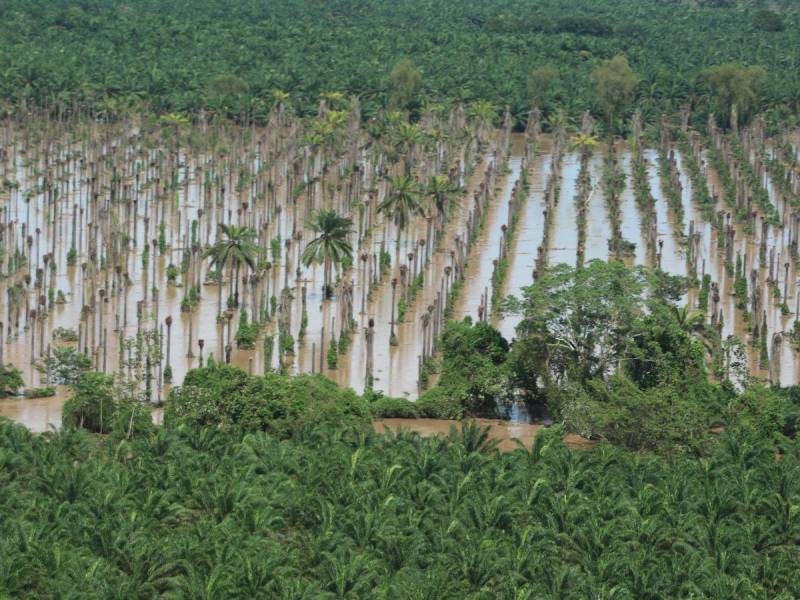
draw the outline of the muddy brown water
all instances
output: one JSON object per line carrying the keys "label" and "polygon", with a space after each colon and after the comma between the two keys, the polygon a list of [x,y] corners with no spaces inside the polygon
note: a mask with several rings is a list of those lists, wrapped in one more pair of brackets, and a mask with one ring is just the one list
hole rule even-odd
{"label": "muddy brown water", "polygon": [[[498,449],[502,451],[512,451],[518,449],[520,442],[525,448],[530,449],[536,434],[543,429],[543,425],[527,423],[510,423],[505,421],[486,419],[473,419],[479,427],[489,427],[489,438],[497,442]],[[373,420],[373,428],[380,433],[387,431],[394,432],[401,430],[417,433],[424,437],[431,437],[439,435],[448,435],[452,428],[460,429],[462,422],[454,420],[414,419],[391,418]],[[565,444],[574,449],[592,449],[597,443],[574,434],[567,434],[564,438]]]}

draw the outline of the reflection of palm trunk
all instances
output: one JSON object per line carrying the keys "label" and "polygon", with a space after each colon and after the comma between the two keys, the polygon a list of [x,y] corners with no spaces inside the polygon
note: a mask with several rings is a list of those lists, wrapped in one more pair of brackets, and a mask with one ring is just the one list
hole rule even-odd
{"label": "reflection of palm trunk", "polygon": [[238,307],[239,303],[238,301],[239,295],[239,278],[240,270],[238,260],[235,265],[234,300],[234,307]]}
{"label": "reflection of palm trunk", "polygon": [[222,292],[223,284],[221,270],[220,272],[220,279],[218,285],[218,315],[219,317],[222,313]]}
{"label": "reflection of palm trunk", "polygon": [[189,312],[189,339],[187,355],[186,355],[189,359],[194,357],[192,348],[193,346],[193,306]]}

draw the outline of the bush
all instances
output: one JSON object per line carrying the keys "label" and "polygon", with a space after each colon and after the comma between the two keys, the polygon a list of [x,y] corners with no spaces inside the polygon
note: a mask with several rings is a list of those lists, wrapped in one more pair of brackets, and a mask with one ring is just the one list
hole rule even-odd
{"label": "bush", "polygon": [[83,373],[91,369],[92,365],[90,358],[76,349],[70,347],[54,348],[52,355],[45,359],[45,363],[44,367],[37,367],[39,370],[47,373],[47,384],[74,384]]}
{"label": "bush", "polygon": [[134,401],[120,398],[115,389],[113,376],[94,372],[89,372],[81,374],[74,386],[74,395],[65,402],[62,413],[62,421],[65,426],[83,428],[96,433],[107,433],[114,431],[125,433],[142,433],[152,431],[153,426],[150,414],[144,406]]}
{"label": "bush", "polygon": [[78,337],[77,333],[74,329],[61,327],[57,327],[57,328],[53,330],[52,335],[53,339],[58,341],[67,342],[78,342]]}
{"label": "bush", "polygon": [[403,398],[381,397],[371,404],[372,415],[376,418],[417,418],[419,415],[418,407],[415,403]]}
{"label": "bush", "polygon": [[416,406],[419,416],[437,419],[462,419],[466,413],[466,408],[462,398],[453,393],[452,389],[437,386],[424,392],[416,403]]}
{"label": "bush", "polygon": [[339,388],[334,382],[320,375],[302,375],[295,377],[271,373],[260,376],[250,376],[240,369],[224,364],[216,363],[210,366],[190,371],[184,379],[183,385],[171,391],[165,412],[165,424],[169,427],[185,424],[192,426],[212,426],[250,431],[262,430],[275,432],[282,436],[288,436],[300,428],[320,422],[328,422],[340,425],[365,425],[369,423],[370,411],[367,402],[350,389]]}
{"label": "bush", "polygon": [[235,337],[238,349],[254,349],[257,341],[260,329],[257,322],[249,323],[247,310],[243,309],[240,312],[240,316],[239,325]]}
{"label": "bush", "polygon": [[[7,366],[0,365],[0,397],[4,397],[16,395],[18,390],[24,385],[21,371],[10,364],[6,365]],[[4,343],[1,339],[0,343]]]}
{"label": "bush", "polygon": [[40,398],[51,397],[55,396],[56,392],[56,388],[53,386],[44,386],[46,387],[30,388],[25,389],[24,394],[25,398]]}

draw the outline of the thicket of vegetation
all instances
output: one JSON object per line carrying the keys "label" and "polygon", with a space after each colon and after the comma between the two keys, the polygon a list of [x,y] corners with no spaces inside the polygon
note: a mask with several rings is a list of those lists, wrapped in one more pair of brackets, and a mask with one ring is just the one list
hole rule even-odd
{"label": "thicket of vegetation", "polygon": [[522,116],[534,101],[548,112],[557,106],[576,116],[589,108],[599,114],[605,110],[593,84],[593,73],[604,61],[624,54],[637,76],[633,93],[646,118],[677,111],[682,103],[695,103],[698,123],[715,102],[703,70],[730,62],[764,68],[763,107],[794,115],[800,100],[798,25],[800,18],[792,1],[765,3],[748,0],[703,0],[696,2],[645,0],[540,0],[536,2],[459,0],[433,3],[423,0],[394,3],[377,0],[285,0],[280,2],[201,0],[188,4],[171,0],[7,0],[0,5],[0,97],[13,104],[26,102],[69,109],[77,105],[112,114],[131,106],[148,105],[153,111],[195,113],[203,109],[235,116],[264,116],[278,97],[304,113],[315,112],[320,94],[333,91],[360,96],[363,114],[368,117],[382,106],[412,106],[425,102],[488,100],[498,107],[510,104],[515,115]]}

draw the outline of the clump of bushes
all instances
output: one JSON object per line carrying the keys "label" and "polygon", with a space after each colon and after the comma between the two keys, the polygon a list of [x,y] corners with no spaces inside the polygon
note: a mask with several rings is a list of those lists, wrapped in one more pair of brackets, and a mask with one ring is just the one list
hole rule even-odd
{"label": "clump of bushes", "polygon": [[53,330],[52,335],[53,339],[57,341],[68,342],[78,342],[78,337],[77,333],[75,329],[62,327],[58,327]]}
{"label": "clump of bushes", "polygon": [[368,425],[371,414],[368,402],[350,389],[339,388],[334,382],[320,375],[302,375],[293,377],[270,372],[262,376],[250,376],[242,370],[225,364],[215,363],[207,367],[192,370],[186,375],[182,386],[171,390],[165,413],[164,423],[168,428],[184,424],[250,431],[270,431],[282,436],[289,436],[299,429],[322,422],[334,423],[338,425]]}
{"label": "clump of bushes", "polygon": [[238,349],[254,349],[259,334],[260,328],[257,322],[250,323],[248,317],[248,312],[243,308],[240,312],[240,316],[239,325],[235,337]]}
{"label": "clump of bushes", "polygon": [[80,375],[75,384],[73,396],[64,403],[62,414],[62,421],[65,426],[85,429],[95,433],[121,432],[130,435],[152,431],[153,425],[150,413],[142,404],[127,398],[115,388],[113,376],[95,372],[87,372]]}
{"label": "clump of bushes", "polygon": [[53,386],[43,386],[45,387],[29,388],[25,389],[24,394],[25,397],[34,399],[37,398],[54,397],[56,393],[56,388]]}
{"label": "clump of bushes", "polygon": [[432,418],[457,419],[469,416],[499,417],[499,408],[507,404],[510,399],[510,388],[506,363],[510,345],[495,328],[484,322],[473,324],[469,317],[460,322],[448,322],[444,328],[441,340],[442,359],[441,374],[437,386],[424,392],[417,403],[420,415]]}
{"label": "clump of bushes", "polygon": [[386,397],[382,396],[374,400],[371,406],[372,415],[376,418],[416,418],[420,415],[417,404],[404,398]]}
{"label": "clump of bushes", "polygon": [[37,369],[47,374],[46,379],[48,384],[72,384],[76,383],[81,374],[91,369],[92,365],[91,360],[88,356],[71,347],[63,347],[59,348],[55,348],[50,356],[46,358],[43,365],[38,365]]}
{"label": "clump of bushes", "polygon": [[11,364],[9,364],[4,366],[0,364],[0,398],[16,395],[18,391],[24,384],[22,377],[22,372]]}

